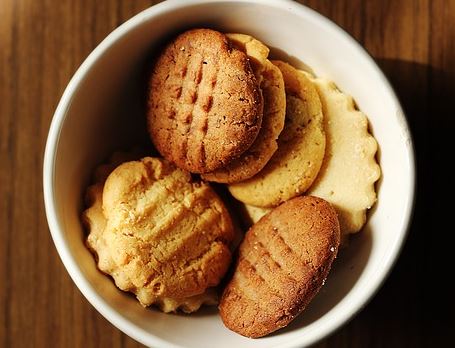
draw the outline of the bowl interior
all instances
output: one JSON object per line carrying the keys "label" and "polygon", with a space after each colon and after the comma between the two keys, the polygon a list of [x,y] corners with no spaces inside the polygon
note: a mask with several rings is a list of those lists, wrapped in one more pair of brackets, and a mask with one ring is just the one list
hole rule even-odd
{"label": "bowl interior", "polygon": [[[96,308],[111,321],[128,334],[148,345],[198,347],[212,347],[215,341],[217,347],[267,347],[282,344],[291,346],[309,344],[329,333],[351,317],[368,299],[380,284],[394,260],[405,235],[413,194],[413,168],[412,146],[404,117],[392,91],[372,61],[356,43],[331,23],[312,11],[287,1],[253,1],[219,2],[172,1],[144,11],[111,34],[89,57],[70,84],[57,110],[49,139],[46,157],[49,170],[45,176],[45,186],[49,187],[46,202],[52,233],[60,254],[73,279]],[[271,47],[274,58],[281,58],[303,67],[305,63],[318,75],[330,78],[344,91],[354,96],[359,108],[368,115],[372,131],[380,146],[379,158],[382,170],[378,202],[371,213],[366,227],[339,256],[324,288],[304,313],[287,328],[261,340],[250,340],[233,333],[224,327],[215,308],[206,308],[193,315],[163,314],[153,309],[143,309],[133,297],[118,290],[110,279],[97,271],[94,260],[84,244],[84,234],[80,219],[83,208],[83,196],[94,168],[107,159],[112,152],[147,143],[144,110],[147,73],[154,53],[162,42],[173,34],[188,27],[213,27],[222,31],[247,33],[254,36]]]}

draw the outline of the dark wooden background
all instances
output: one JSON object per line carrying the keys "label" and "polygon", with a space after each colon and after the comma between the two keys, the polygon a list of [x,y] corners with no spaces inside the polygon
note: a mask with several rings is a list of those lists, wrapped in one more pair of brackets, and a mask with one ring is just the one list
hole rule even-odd
{"label": "dark wooden background", "polygon": [[[68,276],[56,252],[49,233],[43,207],[42,182],[42,160],[47,133],[55,107],[69,79],[91,50],[113,29],[134,15],[157,1],[134,0],[61,0],[0,0],[0,347],[137,347],[141,346],[120,332],[99,315],[83,297]],[[391,80],[404,105],[414,135],[418,164],[418,193],[415,216],[406,246],[394,270],[383,287],[371,302],[356,318],[325,340],[315,346],[320,347],[447,347],[455,330],[455,288],[453,284],[454,229],[451,196],[454,184],[453,163],[455,112],[455,0],[408,0],[371,1],[349,0],[332,1],[311,0],[302,2],[332,19],[357,39],[373,56]]]}

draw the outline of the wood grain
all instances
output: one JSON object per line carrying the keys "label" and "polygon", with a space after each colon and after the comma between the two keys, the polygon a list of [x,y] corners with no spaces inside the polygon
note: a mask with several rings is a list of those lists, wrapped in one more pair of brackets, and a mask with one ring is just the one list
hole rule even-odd
{"label": "wood grain", "polygon": [[[0,0],[0,303],[0,347],[137,347],[142,346],[113,327],[92,308],[73,284],[57,255],[49,233],[43,207],[42,182],[42,161],[45,142],[52,115],[63,90],[74,72],[89,53],[109,32],[135,14],[159,1],[104,0],[100,1]],[[445,280],[454,270],[446,266],[453,264],[453,227],[446,227],[451,215],[448,191],[454,180],[447,164],[453,162],[453,134],[455,115],[452,104],[455,99],[455,0],[433,0],[368,1],[354,0],[311,0],[302,2],[330,18],[346,30],[370,52],[391,80],[404,105],[414,136],[418,162],[418,193],[415,216],[406,246],[392,274],[372,302],[354,319],[316,347],[403,347],[446,346],[454,328],[455,287]]]}

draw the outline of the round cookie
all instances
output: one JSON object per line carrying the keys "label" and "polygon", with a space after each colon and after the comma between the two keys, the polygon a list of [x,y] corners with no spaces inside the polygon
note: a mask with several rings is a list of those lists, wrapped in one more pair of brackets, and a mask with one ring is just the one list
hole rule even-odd
{"label": "round cookie", "polygon": [[311,81],[305,76],[288,64],[280,61],[272,61],[282,73],[284,79],[286,94],[286,115],[285,126],[278,139],[278,149],[263,169],[253,177],[242,182],[229,185],[229,190],[235,198],[247,204],[262,207],[273,207],[306,191],[316,178],[323,160],[326,140],[323,125],[323,117],[321,103],[317,92]]}
{"label": "round cookie", "polygon": [[87,196],[89,207],[83,214],[83,218],[90,232],[86,243],[97,256],[99,270],[112,276],[116,284],[121,290],[134,292],[141,304],[145,306],[155,304],[165,312],[181,309],[187,312],[196,311],[203,303],[216,304],[216,293],[212,288],[218,284],[228,268],[231,260],[230,244],[233,238],[233,226],[229,215],[222,201],[207,184],[192,182],[190,174],[161,159],[146,157],[139,161],[126,162],[117,167],[108,177],[104,184],[102,181],[89,188]]}
{"label": "round cookie", "polygon": [[237,263],[232,278],[224,290],[219,307],[222,320],[228,328],[244,336],[256,338],[261,337],[288,325],[298,314],[302,312],[323,285],[338,251],[340,239],[339,225],[336,213],[329,203],[319,198],[308,196],[292,198],[270,212],[249,229],[240,247]]}
{"label": "round cookie", "polygon": [[226,166],[209,173],[203,174],[202,178],[206,180],[222,183],[233,183],[245,180],[253,176],[261,170],[268,162],[278,148],[277,141],[278,137],[284,126],[286,104],[286,100],[283,77],[280,70],[267,59],[269,49],[264,44],[250,36],[242,34],[226,34],[232,44],[242,50],[245,51],[249,58],[258,81],[261,81],[261,88],[264,101],[264,107],[262,125],[258,135],[253,145],[238,158],[234,160]]}
{"label": "round cookie", "polygon": [[321,99],[324,116],[324,123],[327,140],[326,155],[320,171],[315,181],[306,193],[323,198],[330,202],[336,209],[339,217],[342,235],[358,232],[366,222],[366,212],[376,201],[375,183],[380,177],[380,168],[375,158],[378,147],[377,142],[368,130],[368,120],[365,114],[355,108],[355,104],[352,98],[338,90],[334,82],[321,78],[315,78],[302,71],[315,85]]}
{"label": "round cookie", "polygon": [[258,134],[262,122],[263,102],[259,85],[245,53],[231,46],[226,36],[216,31],[208,29],[195,29],[184,32],[167,45],[157,60],[151,76],[148,106],[148,128],[153,143],[161,154],[179,167],[194,173],[207,173],[224,166],[242,154],[252,145]]}

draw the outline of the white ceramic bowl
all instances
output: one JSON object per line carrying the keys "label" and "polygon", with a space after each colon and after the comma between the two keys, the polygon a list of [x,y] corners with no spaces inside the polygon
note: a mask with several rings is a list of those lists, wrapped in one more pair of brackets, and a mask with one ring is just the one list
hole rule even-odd
{"label": "white ceramic bowl", "polygon": [[[109,35],[85,60],[68,85],[55,113],[49,133],[44,160],[44,189],[46,212],[52,236],[63,263],[77,286],[94,307],[113,324],[130,336],[147,345],[157,347],[291,347],[308,345],[324,337],[346,322],[365,305],[379,287],[394,264],[404,240],[412,211],[414,191],[414,158],[410,133],[400,105],[387,80],[371,58],[349,35],[327,19],[307,8],[287,0],[239,0],[235,1],[193,0],[184,1],[172,0],[148,9],[126,22]],[[262,339],[252,340],[240,336],[224,328],[215,308],[202,310],[194,315],[166,315],[152,309],[143,309],[134,298],[118,290],[110,279],[97,271],[93,258],[84,245],[84,234],[80,219],[84,194],[93,168],[106,159],[112,151],[128,147],[144,136],[144,78],[147,66],[158,42],[183,29],[200,26],[211,27],[227,32],[238,32],[251,34],[273,48],[274,54],[295,64],[303,62],[312,67],[315,73],[333,79],[342,90],[354,96],[358,105],[369,117],[371,128],[380,146],[379,158],[383,175],[379,185],[379,197],[365,228],[336,261],[326,285],[304,313],[285,329]]]}

